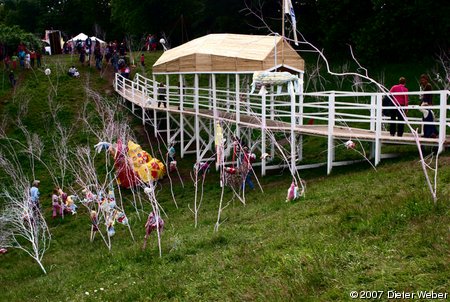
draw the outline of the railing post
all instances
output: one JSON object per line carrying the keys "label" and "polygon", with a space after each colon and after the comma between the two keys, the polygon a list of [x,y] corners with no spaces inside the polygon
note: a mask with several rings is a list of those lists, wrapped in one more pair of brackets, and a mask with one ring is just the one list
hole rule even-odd
{"label": "railing post", "polygon": [[[270,118],[271,120],[275,120],[275,115],[274,92],[274,88],[273,84],[270,88]],[[275,155],[275,143],[273,138],[271,138],[270,141],[270,158],[273,159]]]}
{"label": "railing post", "polygon": [[333,91],[330,96],[329,94],[328,101],[328,105],[329,109],[328,116],[328,144],[327,165],[327,174],[330,174],[333,166],[334,156],[334,137],[333,132],[334,134],[335,116],[335,94]]}
{"label": "railing post", "polygon": [[370,131],[375,131],[376,123],[375,121],[376,117],[376,111],[377,113],[376,107],[377,101],[376,103],[377,97],[377,95],[371,95],[370,98]]}
{"label": "railing post", "polygon": [[[303,85],[304,79],[304,73],[300,73],[299,86],[299,98],[298,109],[299,107],[298,114],[298,121],[297,125],[302,126],[303,126],[303,115],[304,105],[303,107],[304,101],[304,83]],[[300,162],[303,158],[303,136],[304,135],[300,134],[298,142],[298,159]]]}
{"label": "railing post", "polygon": [[[134,82],[131,82],[131,95],[132,103],[131,101],[132,105],[132,111],[133,115],[135,111],[135,105],[134,101],[135,101],[134,95],[135,97],[134,90]],[[122,86],[124,87],[124,92],[126,91],[125,86]],[[125,85],[125,77],[124,79],[124,85]]]}
{"label": "railing post", "polygon": [[157,110],[156,112],[157,102],[157,83],[155,77],[155,75],[153,75],[153,95],[154,107],[153,112],[154,124],[153,122],[154,128],[154,136],[157,137],[158,129]]}
{"label": "railing post", "polygon": [[291,145],[291,173],[293,176],[296,171],[296,145],[295,132],[296,122],[297,124],[296,117],[296,99],[294,89],[292,82],[288,83],[289,87],[290,85],[290,99],[291,119],[290,133],[291,135],[290,141]]}
{"label": "railing post", "polygon": [[375,161],[374,163],[376,167],[380,162],[381,160],[381,142],[382,120],[382,96],[383,95],[380,94],[376,95],[375,114],[375,132],[374,153]]}
{"label": "railing post", "polygon": [[[141,93],[142,99],[142,125],[146,126],[145,125],[145,118],[146,110],[145,108],[147,103],[146,100],[148,99],[147,88],[147,87],[144,83],[144,87],[143,85]],[[142,86],[139,84],[140,82],[138,81],[138,85]]]}
{"label": "railing post", "polygon": [[440,94],[440,104],[439,125],[439,143],[438,154],[442,153],[444,150],[444,143],[446,139],[446,133],[447,127],[446,123],[447,119],[447,91],[441,91]]}

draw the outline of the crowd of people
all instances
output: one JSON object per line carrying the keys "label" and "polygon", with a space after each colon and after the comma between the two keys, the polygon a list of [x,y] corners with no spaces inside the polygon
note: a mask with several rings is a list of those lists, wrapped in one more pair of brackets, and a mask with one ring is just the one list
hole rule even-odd
{"label": "crowd of people", "polygon": [[[389,129],[391,136],[395,136],[402,137],[404,132],[404,122],[408,112],[407,108],[409,104],[408,89],[406,86],[406,77],[400,77],[398,83],[389,90],[393,94],[391,99],[397,107],[388,111],[391,121]],[[423,92],[420,96],[420,106],[419,111],[423,114],[422,121],[428,123],[423,125],[421,132],[424,138],[436,138],[438,135],[437,127],[433,124],[432,124],[435,120],[434,112],[428,107],[433,105],[433,95],[428,92],[433,90],[431,85],[429,76],[423,73],[420,77],[420,90]],[[391,104],[382,104],[385,106]]]}
{"label": "crowd of people", "polygon": [[[63,54],[75,54],[79,56],[79,61],[82,66],[86,65],[90,66],[95,64],[95,68],[101,71],[104,65],[110,64],[113,68],[114,72],[119,73],[126,78],[129,78],[131,70],[127,56],[129,50],[125,42],[110,41],[109,43],[101,42],[99,40],[88,37],[84,40],[70,40],[63,44]],[[142,49],[149,51],[155,51],[157,47],[156,36],[149,34],[145,41],[145,45]],[[143,52],[140,57],[141,66],[145,67],[145,55]],[[69,71],[69,75],[72,76],[73,72]],[[71,67],[73,70],[74,66]]]}
{"label": "crowd of people", "polygon": [[3,62],[5,70],[8,72],[8,78],[10,83],[12,87],[15,87],[17,81],[14,73],[16,69],[25,70],[34,69],[35,67],[40,68],[42,63],[42,54],[41,50],[36,50],[33,48],[27,48],[24,43],[20,43],[17,48],[18,49],[11,54],[7,53],[3,56]]}

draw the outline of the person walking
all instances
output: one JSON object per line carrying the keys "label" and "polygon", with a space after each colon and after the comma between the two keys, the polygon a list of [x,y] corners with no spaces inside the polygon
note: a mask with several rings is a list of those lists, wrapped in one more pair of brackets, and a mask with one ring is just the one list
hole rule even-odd
{"label": "person walking", "polygon": [[[422,74],[420,77],[420,90],[423,91],[432,91],[432,87],[430,83],[429,82],[429,76],[426,74]],[[432,94],[428,93],[423,93],[425,94],[420,95],[421,104],[424,103],[426,103],[431,106],[432,104]]]}
{"label": "person walking", "polygon": [[[398,137],[402,137],[404,130],[404,118],[407,113],[407,109],[400,108],[396,108],[391,110],[391,114],[390,133],[391,136],[395,136],[396,132]],[[408,89],[405,87],[406,83],[406,79],[400,76],[398,84],[393,86],[390,90],[391,93],[408,92]],[[396,94],[392,96],[396,105],[401,107],[408,106],[408,94]],[[395,121],[399,121],[401,123],[391,123]]]}
{"label": "person walking", "polygon": [[421,106],[418,110],[423,114],[422,121],[428,123],[423,125],[422,124],[422,129],[423,137],[428,138],[437,138],[438,136],[438,132],[435,124],[429,124],[435,122],[435,118],[434,113],[431,109],[427,108],[430,105],[426,102],[422,102]]}
{"label": "person walking", "polygon": [[30,52],[30,62],[31,68],[34,68],[35,67],[36,53],[33,48]]}
{"label": "person walking", "polygon": [[164,83],[161,82],[159,85],[158,91],[158,109],[162,103],[165,109],[166,108],[167,108],[166,104],[167,100],[167,90],[164,84]]}
{"label": "person walking", "polygon": [[32,209],[33,213],[40,211],[40,204],[39,200],[40,196],[39,188],[40,181],[38,180],[34,180],[30,189],[30,205]]}

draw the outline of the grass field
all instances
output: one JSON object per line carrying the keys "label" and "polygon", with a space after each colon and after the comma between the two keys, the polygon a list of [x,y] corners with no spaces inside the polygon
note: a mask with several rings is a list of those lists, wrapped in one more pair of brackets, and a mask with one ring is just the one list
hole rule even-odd
{"label": "grass field", "polygon": [[[167,214],[165,231],[162,236],[162,255],[160,259],[156,239],[152,236],[146,251],[142,250],[146,214],[135,212],[131,205],[125,206],[136,241],[132,240],[126,228],[117,225],[111,252],[97,237],[93,244],[89,242],[90,221],[86,209],[80,209],[77,215],[52,220],[49,194],[53,185],[42,167],[38,167],[37,176],[42,182],[41,192],[45,213],[52,235],[51,247],[44,256],[43,262],[49,274],[44,275],[37,264],[22,252],[12,249],[0,258],[0,301],[349,301],[351,291],[382,291],[382,300],[388,300],[388,291],[406,292],[429,291],[444,293],[450,289],[450,168],[450,157],[448,151],[441,156],[438,177],[438,203],[434,204],[429,193],[414,148],[393,145],[390,151],[403,154],[400,158],[383,161],[376,171],[367,163],[335,168],[329,177],[324,168],[299,172],[307,183],[306,197],[286,204],[286,192],[291,180],[289,175],[278,171],[260,179],[264,192],[248,191],[246,206],[234,199],[222,214],[222,224],[218,232],[214,232],[220,193],[217,173],[211,170],[206,177],[204,202],[200,211],[198,228],[194,228],[194,218],[188,207],[194,200],[194,188],[188,177],[194,158],[178,159],[185,187],[175,178],[173,189],[179,208],[173,204],[168,179],[161,183],[158,199]],[[72,63],[77,65],[77,57],[55,56],[45,62],[53,70],[50,78],[44,75],[43,70],[20,72],[20,82],[14,93],[6,86],[2,86],[0,112],[11,117],[17,116],[21,102],[29,103],[23,122],[30,130],[41,135],[45,143],[51,142],[45,125],[51,126],[45,106],[49,95],[65,107],[59,114],[67,125],[75,124],[78,107],[88,98],[85,88],[89,87],[110,98],[116,99],[110,82],[111,73],[100,74],[92,68],[80,67],[81,79],[71,79],[64,73]],[[93,143],[93,138],[80,126],[70,145]],[[145,131],[136,119],[130,120],[143,147],[148,146]],[[311,142],[306,153],[319,154],[326,149],[319,142]],[[134,70],[149,75],[151,66],[158,54],[146,57],[147,68]],[[8,124],[8,135],[22,139],[14,124]],[[126,200],[132,198],[127,190],[123,190]],[[230,200],[233,195],[227,190],[225,200]],[[7,183],[7,178],[1,174],[2,182]],[[53,152],[50,145],[45,152]]]}

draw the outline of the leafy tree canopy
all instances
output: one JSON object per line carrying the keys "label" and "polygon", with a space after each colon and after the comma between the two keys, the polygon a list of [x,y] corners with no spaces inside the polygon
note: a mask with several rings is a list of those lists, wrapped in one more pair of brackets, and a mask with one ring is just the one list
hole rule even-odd
{"label": "leafy tree canopy", "polygon": [[[80,32],[97,35],[108,40],[121,39],[126,35],[140,39],[149,33],[158,34],[165,33],[173,47],[204,34],[223,32],[265,34],[270,33],[260,19],[245,13],[246,6],[258,12],[274,32],[281,32],[281,0],[109,0],[2,0],[0,4],[0,23],[10,26],[17,25],[26,31],[33,32],[42,36],[45,29],[58,29],[65,33],[67,38]],[[340,1],[322,0],[291,0],[297,17],[297,27],[307,39],[326,51],[328,55],[337,55],[348,54],[348,45],[352,46],[358,57],[367,61],[412,59],[432,55],[442,49],[448,49],[450,38],[450,23],[448,19],[450,8],[448,0],[421,0],[413,1],[389,0],[344,0]]]}
{"label": "leafy tree canopy", "polygon": [[23,30],[18,26],[14,25],[15,26],[7,26],[0,23],[0,42],[7,50],[11,51],[15,51],[18,45],[22,43],[28,48],[32,48],[39,49],[42,47],[42,41],[33,34],[28,33]]}

